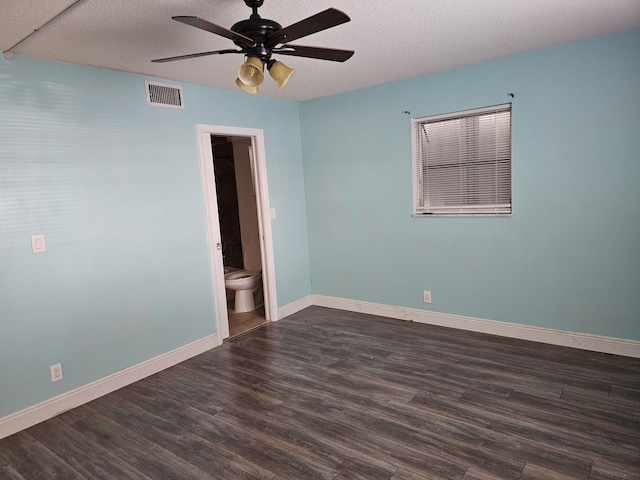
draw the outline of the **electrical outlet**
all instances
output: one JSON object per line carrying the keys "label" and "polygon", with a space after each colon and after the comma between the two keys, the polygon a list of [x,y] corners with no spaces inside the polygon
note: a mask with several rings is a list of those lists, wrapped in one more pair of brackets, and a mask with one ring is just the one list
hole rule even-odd
{"label": "electrical outlet", "polygon": [[424,303],[432,303],[431,291],[423,291],[423,299]]}
{"label": "electrical outlet", "polygon": [[50,368],[51,378],[52,382],[54,382],[63,379],[62,367],[60,363],[59,364],[51,365]]}

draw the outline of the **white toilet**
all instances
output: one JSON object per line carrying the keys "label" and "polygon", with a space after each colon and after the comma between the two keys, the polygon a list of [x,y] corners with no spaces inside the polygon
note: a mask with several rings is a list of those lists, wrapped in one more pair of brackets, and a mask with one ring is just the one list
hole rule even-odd
{"label": "white toilet", "polygon": [[250,239],[245,248],[244,255],[244,270],[237,270],[225,274],[225,284],[226,288],[235,291],[235,302],[234,309],[236,313],[241,313],[255,310],[254,293],[261,284],[262,279],[261,270],[261,259],[259,239],[257,236]]}

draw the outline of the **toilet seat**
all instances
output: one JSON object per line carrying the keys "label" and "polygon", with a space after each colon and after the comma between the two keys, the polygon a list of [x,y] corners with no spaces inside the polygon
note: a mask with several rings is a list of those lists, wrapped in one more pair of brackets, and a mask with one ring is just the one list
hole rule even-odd
{"label": "toilet seat", "polygon": [[261,255],[259,239],[258,237],[252,237],[247,244],[244,250],[243,255],[244,265],[244,269],[248,271],[261,271]]}
{"label": "toilet seat", "polygon": [[241,279],[253,276],[257,273],[261,273],[259,272],[245,270],[241,270],[239,271],[233,272],[226,274],[225,275],[225,279],[228,280],[234,280]]}
{"label": "toilet seat", "polygon": [[249,289],[253,290],[258,285],[258,281],[261,277],[261,272],[259,271],[239,270],[241,271],[232,272],[224,275],[226,288],[229,288],[233,290]]}

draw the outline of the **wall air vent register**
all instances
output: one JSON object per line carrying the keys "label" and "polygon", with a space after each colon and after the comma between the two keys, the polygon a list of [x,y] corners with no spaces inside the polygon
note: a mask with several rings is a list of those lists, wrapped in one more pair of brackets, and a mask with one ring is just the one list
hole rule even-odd
{"label": "wall air vent register", "polygon": [[147,100],[148,105],[162,107],[184,109],[184,100],[182,86],[170,85],[149,81],[145,81],[145,84]]}

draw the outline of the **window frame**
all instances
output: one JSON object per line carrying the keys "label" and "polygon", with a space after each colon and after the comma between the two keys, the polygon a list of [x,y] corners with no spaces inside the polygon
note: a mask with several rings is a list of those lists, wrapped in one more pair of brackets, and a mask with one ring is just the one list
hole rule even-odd
{"label": "window frame", "polygon": [[[413,217],[451,216],[456,217],[501,216],[512,216],[512,103],[496,105],[416,118],[411,119],[412,157]],[[472,181],[467,178],[461,181],[461,177],[468,176],[473,169],[472,180],[483,182],[480,191],[471,195]],[[493,194],[493,201],[476,204],[469,197],[474,196],[475,202],[480,202],[480,197],[488,198]],[[479,153],[478,143],[495,147],[495,152],[485,148]],[[429,134],[438,140],[428,141]],[[432,151],[431,157],[427,158],[429,147]],[[442,203],[457,200],[457,204]],[[443,187],[429,189],[429,185]],[[426,146],[425,140],[435,146]],[[465,151],[473,151],[468,156]],[[431,179],[427,178],[431,169]]]}

